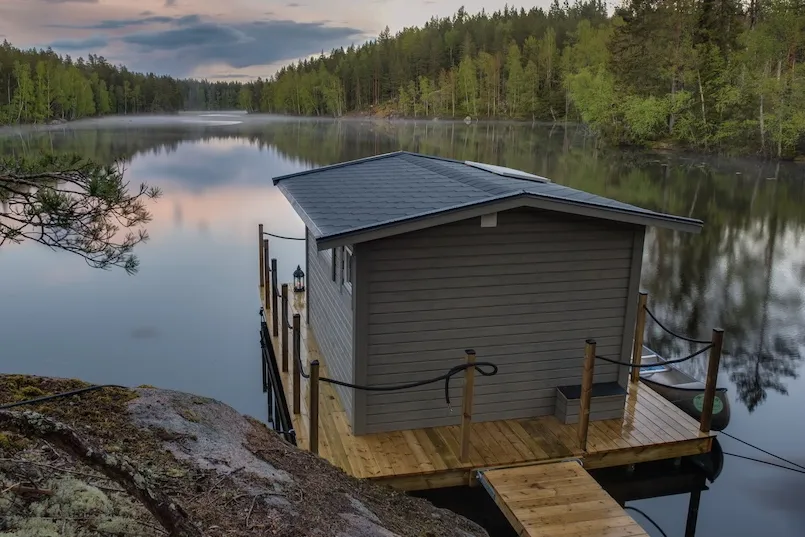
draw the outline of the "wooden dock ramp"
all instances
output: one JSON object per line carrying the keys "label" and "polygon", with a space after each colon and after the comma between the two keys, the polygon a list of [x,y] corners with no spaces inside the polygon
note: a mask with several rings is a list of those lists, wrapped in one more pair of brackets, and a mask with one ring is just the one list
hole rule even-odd
{"label": "wooden dock ramp", "polygon": [[478,479],[489,493],[521,537],[626,537],[637,536],[648,537],[647,533],[624,510],[593,478],[577,461],[546,463],[479,471]]}

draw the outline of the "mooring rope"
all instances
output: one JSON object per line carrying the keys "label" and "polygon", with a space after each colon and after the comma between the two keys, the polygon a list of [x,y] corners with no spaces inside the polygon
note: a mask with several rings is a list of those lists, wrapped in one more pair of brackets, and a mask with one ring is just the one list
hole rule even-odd
{"label": "mooring rope", "polygon": [[131,389],[125,386],[109,384],[102,385],[94,385],[66,392],[59,393],[16,402],[8,403],[0,405],[0,410],[13,408],[25,405],[41,403],[56,399],[80,394],[104,388],[112,388]]}

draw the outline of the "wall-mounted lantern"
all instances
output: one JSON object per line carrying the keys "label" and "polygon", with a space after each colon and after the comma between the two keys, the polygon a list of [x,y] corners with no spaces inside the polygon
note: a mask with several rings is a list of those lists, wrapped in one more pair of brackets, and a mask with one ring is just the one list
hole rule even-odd
{"label": "wall-mounted lantern", "polygon": [[294,292],[301,292],[305,291],[305,273],[298,264],[297,268],[293,274],[293,288]]}

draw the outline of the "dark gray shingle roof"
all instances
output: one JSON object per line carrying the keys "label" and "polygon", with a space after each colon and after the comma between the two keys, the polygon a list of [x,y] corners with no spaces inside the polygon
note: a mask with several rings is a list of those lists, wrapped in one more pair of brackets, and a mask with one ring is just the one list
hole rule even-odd
{"label": "dark gray shingle roof", "polygon": [[[576,212],[573,208],[597,209],[602,218],[634,222],[658,226],[699,228],[701,221],[659,213],[539,179],[521,179],[495,173],[458,161],[405,152],[396,152],[314,169],[274,178],[274,182],[289,200],[318,240],[365,231],[451,211],[516,198],[537,200],[567,205],[566,212]],[[627,215],[633,216],[629,221],[623,218]]]}

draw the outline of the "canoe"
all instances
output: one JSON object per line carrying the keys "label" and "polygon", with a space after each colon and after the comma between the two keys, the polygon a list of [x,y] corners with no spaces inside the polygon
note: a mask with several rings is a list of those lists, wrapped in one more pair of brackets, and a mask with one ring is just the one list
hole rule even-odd
{"label": "canoe", "polygon": [[[672,365],[666,364],[666,360],[644,345],[642,355],[642,364],[649,367],[641,367],[639,379],[697,421],[700,419],[702,406],[704,399],[705,385]],[[723,430],[729,424],[730,416],[730,410],[729,401],[726,395],[726,388],[717,387],[712,416],[711,429],[718,431]]]}

